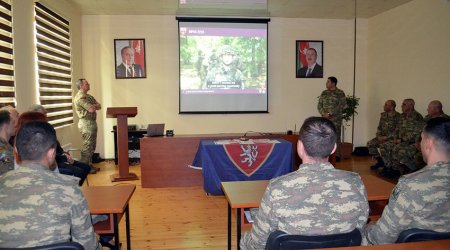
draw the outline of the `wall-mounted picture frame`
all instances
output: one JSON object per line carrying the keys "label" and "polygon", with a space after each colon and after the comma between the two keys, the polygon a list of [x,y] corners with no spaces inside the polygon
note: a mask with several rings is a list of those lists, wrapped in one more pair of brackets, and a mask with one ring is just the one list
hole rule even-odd
{"label": "wall-mounted picture frame", "polygon": [[114,39],[115,63],[115,78],[118,79],[142,78],[146,78],[146,67],[145,44],[145,39]]}
{"label": "wall-mounted picture frame", "polygon": [[296,40],[296,78],[323,78],[323,41],[311,40]]}

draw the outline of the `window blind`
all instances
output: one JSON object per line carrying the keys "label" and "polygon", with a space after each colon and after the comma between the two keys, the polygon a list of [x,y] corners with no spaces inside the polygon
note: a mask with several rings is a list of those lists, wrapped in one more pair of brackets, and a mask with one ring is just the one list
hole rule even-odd
{"label": "window blind", "polygon": [[37,52],[39,91],[39,98],[40,104],[46,108],[49,121],[55,128],[65,126],[73,123],[72,92],[71,46],[69,22],[59,15],[36,1],[35,7]]}
{"label": "window blind", "polygon": [[8,105],[15,106],[15,91],[14,74],[13,51],[12,19],[12,8],[10,0],[0,0],[0,106],[4,106]]}

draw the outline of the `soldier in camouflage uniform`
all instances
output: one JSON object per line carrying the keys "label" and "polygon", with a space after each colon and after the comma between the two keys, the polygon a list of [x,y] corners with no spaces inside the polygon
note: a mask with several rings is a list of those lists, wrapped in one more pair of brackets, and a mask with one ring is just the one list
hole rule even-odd
{"label": "soldier in camouflage uniform", "polygon": [[240,243],[241,249],[264,249],[269,234],[277,229],[291,234],[316,235],[325,235],[349,232],[356,228],[362,230],[367,221],[369,209],[365,187],[357,173],[335,169],[328,161],[328,157],[336,148],[336,130],[332,122],[322,117],[312,117],[306,119],[300,130],[297,151],[303,162],[297,171],[288,174],[271,180],[265,192],[251,230],[245,234]]}
{"label": "soldier in camouflage uniform", "polygon": [[54,173],[55,165],[56,135],[53,127],[46,122],[36,121],[24,124],[19,130],[16,139],[16,148],[21,161],[18,169],[8,172],[0,177],[0,247],[7,248],[19,248],[46,245],[63,242],[74,241],[80,243],[87,250],[101,249],[93,229],[86,199],[78,186],[78,178]]}
{"label": "soldier in camouflage uniform", "polygon": [[392,193],[388,204],[384,209],[382,216],[375,225],[369,224],[365,231],[368,244],[383,244],[394,243],[401,232],[408,229],[414,228],[427,229],[442,232],[450,232],[450,133],[450,119],[446,118],[433,118],[427,122],[427,124],[422,133],[421,149],[427,166],[417,172],[403,176],[399,180]]}
{"label": "soldier in camouflage uniform", "polygon": [[380,146],[382,144],[393,140],[396,133],[400,117],[400,113],[395,110],[396,104],[394,100],[387,100],[384,105],[384,111],[385,112],[381,113],[379,123],[376,134],[376,137],[372,139],[367,142],[367,146],[370,154],[373,158],[377,160],[377,163],[370,168],[374,170],[384,166],[384,163],[379,153],[378,149]]}
{"label": "soldier in camouflage uniform", "polygon": [[219,57],[216,65],[209,65],[208,72],[206,78],[206,89],[244,89],[244,76],[241,71],[237,65],[239,61],[237,58],[236,52],[228,45],[224,45],[221,49],[219,53]]}
{"label": "soldier in camouflage uniform", "polygon": [[10,138],[15,134],[15,123],[13,119],[11,119],[10,113],[6,110],[0,110],[0,175],[1,175],[9,171],[14,169],[14,158],[13,147],[9,143]]}
{"label": "soldier in camouflage uniform", "polygon": [[442,103],[438,100],[434,100],[430,102],[427,109],[428,114],[425,116],[424,120],[427,121],[432,118],[441,117],[450,118],[450,116],[449,116],[443,112]]}
{"label": "soldier in camouflage uniform", "polygon": [[[92,156],[95,150],[96,146],[97,133],[96,112],[101,109],[101,104],[97,102],[95,98],[87,93],[90,89],[90,86],[87,80],[83,79],[79,79],[76,84],[79,90],[74,99],[75,109],[79,118],[78,128],[82,136],[83,143],[81,151],[81,157],[80,161],[86,164],[91,165],[92,161]],[[95,169],[90,172],[95,173]]]}
{"label": "soldier in camouflage uniform", "polygon": [[425,124],[422,115],[415,110],[414,107],[415,103],[413,99],[408,98],[403,101],[402,106],[402,113],[400,118],[397,135],[393,141],[385,143],[380,146],[380,152],[386,166],[381,172],[381,174],[389,178],[395,178],[399,176],[404,172],[408,172],[416,170],[414,156],[417,151],[415,144],[417,140],[420,136],[420,132]]}
{"label": "soldier in camouflage uniform", "polygon": [[336,156],[340,157],[341,130],[342,124],[342,114],[343,110],[346,106],[346,100],[345,93],[340,89],[336,87],[338,80],[332,76],[327,79],[326,86],[327,90],[323,91],[320,96],[317,108],[322,117],[326,118],[332,121],[335,126],[337,130],[337,146]]}
{"label": "soldier in camouflage uniform", "polygon": [[[442,103],[438,100],[434,100],[430,102],[428,106],[427,111],[428,114],[424,117],[424,121],[426,122],[431,119],[434,118],[439,117],[450,118],[447,114],[444,113],[442,107]],[[419,138],[416,143],[416,147],[418,151],[414,156],[414,160],[418,169],[419,169],[425,166],[426,164],[423,159],[422,152],[421,154],[420,147],[420,138]]]}

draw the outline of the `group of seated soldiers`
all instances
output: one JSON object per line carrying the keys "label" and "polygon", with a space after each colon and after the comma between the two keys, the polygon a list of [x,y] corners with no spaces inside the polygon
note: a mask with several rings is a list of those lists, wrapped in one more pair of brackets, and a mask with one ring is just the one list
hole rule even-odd
{"label": "group of seated soldiers", "polygon": [[387,100],[384,105],[384,111],[381,115],[375,138],[368,141],[367,145],[370,155],[377,160],[376,164],[370,167],[372,170],[376,170],[379,174],[388,178],[397,178],[401,175],[416,171],[425,166],[420,149],[420,144],[421,132],[427,121],[432,118],[441,117],[450,117],[443,112],[441,101],[435,100],[430,102],[427,109],[428,114],[424,117],[415,110],[415,103],[413,99],[409,98],[404,100],[401,107],[402,111],[401,115],[395,110],[396,104],[394,100]]}

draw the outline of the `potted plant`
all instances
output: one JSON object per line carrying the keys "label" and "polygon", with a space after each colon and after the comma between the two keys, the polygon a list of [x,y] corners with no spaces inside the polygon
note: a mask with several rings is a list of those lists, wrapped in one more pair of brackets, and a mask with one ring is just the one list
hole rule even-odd
{"label": "potted plant", "polygon": [[[361,99],[351,95],[347,95],[346,98],[346,106],[343,110],[342,115],[343,122],[342,129],[342,141],[346,140],[345,139],[345,132],[346,128],[350,126],[349,122],[351,121],[354,115],[359,114],[356,110],[359,105],[359,100]],[[342,142],[341,147],[341,157],[344,159],[350,158],[353,150],[353,143],[346,142]]]}

